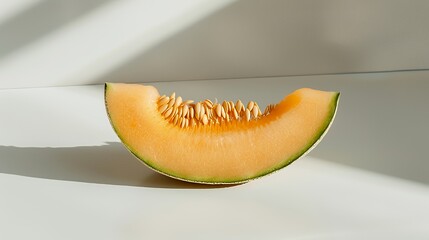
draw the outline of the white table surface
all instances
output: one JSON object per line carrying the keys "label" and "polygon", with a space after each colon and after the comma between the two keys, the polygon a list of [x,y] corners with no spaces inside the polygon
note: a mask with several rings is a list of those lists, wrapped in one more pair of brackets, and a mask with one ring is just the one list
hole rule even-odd
{"label": "white table surface", "polygon": [[[242,185],[220,188],[183,183],[152,172],[137,161],[123,148],[110,126],[105,114],[102,85],[0,90],[0,239],[222,239],[429,239],[429,188],[423,184],[352,167],[312,157],[305,157],[273,175]],[[198,98],[205,95],[231,98],[234,89],[213,89],[197,92],[206,83],[202,82],[160,83],[155,85],[166,91],[174,88],[192,98]],[[278,87],[272,94],[265,92],[266,98],[260,101],[262,105],[270,101],[279,101]],[[240,97],[245,100],[257,90],[250,85],[247,91],[241,91]],[[234,86],[243,85],[238,79]]]}

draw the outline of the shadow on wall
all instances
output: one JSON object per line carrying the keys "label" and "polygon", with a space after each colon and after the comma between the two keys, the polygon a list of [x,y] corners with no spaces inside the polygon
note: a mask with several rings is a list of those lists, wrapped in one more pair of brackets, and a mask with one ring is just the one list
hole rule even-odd
{"label": "shadow on wall", "polygon": [[99,146],[82,146],[76,147],[54,148],[19,147],[9,146],[0,146],[0,154],[2,158],[0,162],[0,172],[10,174],[41,178],[72,181],[119,185],[138,186],[154,188],[198,189],[205,188],[215,188],[220,186],[203,185],[184,182],[167,177],[152,171],[141,163],[135,158],[119,143],[113,143],[109,142],[107,145]]}
{"label": "shadow on wall", "polygon": [[348,49],[326,38],[325,2],[319,1],[272,1],[266,2],[255,0],[243,0],[235,2],[220,10],[215,12],[182,31],[150,48],[139,53],[119,66],[106,73],[101,77],[92,81],[93,83],[112,82],[144,82],[182,80],[191,80],[233,78],[309,74],[333,72],[347,72],[357,65]]}
{"label": "shadow on wall", "polygon": [[[428,2],[421,1],[411,4],[399,1],[365,1],[341,3],[337,1],[274,1],[242,0],[237,1],[197,22],[184,30],[150,48],[139,53],[124,63],[92,81],[93,83],[112,82],[142,82],[257,77],[303,75],[360,72],[385,71],[408,69],[428,69],[429,63],[426,52],[426,44],[429,39],[429,32],[424,24],[429,6]],[[399,15],[411,17],[397,22]]]}
{"label": "shadow on wall", "polygon": [[110,82],[143,82],[302,75],[422,69],[429,69],[429,50],[426,46],[429,39],[428,20],[429,2],[425,0],[409,2],[397,0],[363,1],[346,1],[328,0],[324,1],[276,0],[267,1],[251,0],[237,0],[209,1],[188,1],[188,6],[180,11],[168,1],[93,1],[41,0],[31,8],[0,24],[0,74],[4,79],[15,79],[0,85],[5,88],[71,85]]}
{"label": "shadow on wall", "polygon": [[41,38],[69,23],[78,19],[84,15],[112,1],[112,0],[71,1],[68,0],[43,0],[32,7],[0,24],[0,59]]}
{"label": "shadow on wall", "polygon": [[423,183],[429,185],[429,176],[427,172],[429,165],[427,154],[427,144],[429,140],[429,129],[426,125],[429,121],[429,112],[426,107],[429,100],[427,92],[429,84],[426,80],[429,75],[428,71],[411,74],[404,73],[388,73],[333,76],[317,76],[316,80],[309,80],[304,76],[298,77],[293,81],[288,81],[286,85],[291,89],[306,86],[318,89],[341,91],[341,97],[335,122],[324,140],[309,155],[315,157],[368,170]]}

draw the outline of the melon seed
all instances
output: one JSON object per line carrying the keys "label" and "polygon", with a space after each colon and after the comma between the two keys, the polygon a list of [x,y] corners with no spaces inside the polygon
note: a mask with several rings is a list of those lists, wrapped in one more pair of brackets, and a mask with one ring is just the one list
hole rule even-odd
{"label": "melon seed", "polygon": [[178,107],[182,102],[182,98],[179,96],[176,100],[174,104],[175,107]]}
{"label": "melon seed", "polygon": [[246,120],[249,121],[250,121],[250,117],[251,117],[249,109],[247,109],[245,110]]}
{"label": "melon seed", "polygon": [[163,105],[169,102],[170,98],[168,97],[164,97],[164,98],[159,100],[158,104],[161,105]]}
{"label": "melon seed", "polygon": [[244,120],[249,121],[253,119],[257,119],[263,116],[269,115],[276,105],[272,104],[267,105],[263,114],[257,102],[249,101],[246,108],[240,99],[235,104],[231,101],[223,101],[222,103],[218,103],[216,98],[215,104],[210,99],[205,99],[204,101],[193,104],[194,100],[188,100],[184,101],[179,95],[176,99],[176,95],[174,92],[169,96],[164,95],[159,97],[157,103],[159,111],[167,121],[182,128],[190,126],[214,124],[222,124],[227,122]]}

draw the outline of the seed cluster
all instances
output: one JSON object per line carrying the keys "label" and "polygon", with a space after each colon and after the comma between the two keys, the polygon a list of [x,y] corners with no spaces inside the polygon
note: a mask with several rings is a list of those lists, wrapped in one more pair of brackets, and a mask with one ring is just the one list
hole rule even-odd
{"label": "seed cluster", "polygon": [[209,125],[221,124],[233,121],[250,121],[269,114],[275,106],[274,104],[268,105],[263,114],[258,105],[255,101],[251,101],[247,104],[247,108],[239,99],[235,104],[231,101],[223,101],[222,103],[212,102],[211,100],[207,99],[201,102],[194,103],[193,99],[184,101],[180,96],[176,98],[176,94],[173,93],[169,96],[162,95],[158,100],[158,109],[162,116],[169,122],[182,128],[190,126]]}

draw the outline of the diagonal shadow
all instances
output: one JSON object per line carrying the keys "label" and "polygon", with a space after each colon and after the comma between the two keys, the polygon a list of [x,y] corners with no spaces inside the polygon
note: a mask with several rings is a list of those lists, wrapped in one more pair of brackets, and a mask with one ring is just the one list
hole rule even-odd
{"label": "diagonal shadow", "polygon": [[155,172],[146,167],[130,154],[120,143],[109,142],[105,145],[99,146],[89,146],[67,147],[53,148],[0,146],[0,173],[13,174],[32,177],[51,179],[117,185],[140,186],[154,188],[200,189],[207,188],[218,188],[223,186],[202,185],[184,182],[170,178]]}
{"label": "diagonal shadow", "polygon": [[46,35],[52,32],[90,12],[113,0],[100,0],[80,1],[58,0],[44,0],[32,7],[0,24],[0,57],[5,56]]}
{"label": "diagonal shadow", "polygon": [[[316,1],[310,4],[306,3],[295,4],[290,1],[270,1],[268,5],[256,0],[246,1],[235,1],[226,7],[212,13],[170,37],[159,42],[150,48],[142,50],[120,65],[110,69],[97,78],[93,79],[90,83],[117,82],[138,82],[222,79],[311,74],[320,74],[340,71],[337,69],[350,69],[357,63],[349,50],[329,41],[322,41],[324,33],[324,11],[316,11],[312,13],[313,22],[303,18],[303,13],[312,9],[321,9],[325,8],[325,3]],[[311,60],[317,62],[317,67],[322,62],[333,62],[336,68],[327,70],[310,65]],[[285,32],[295,33],[284,37]],[[300,46],[311,46],[310,50]],[[278,69],[272,66],[283,66]],[[316,55],[315,50],[321,51]],[[267,61],[272,62],[267,66]]]}

